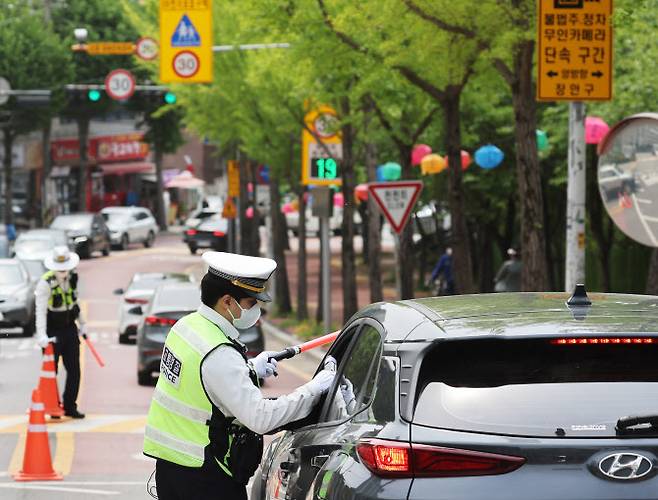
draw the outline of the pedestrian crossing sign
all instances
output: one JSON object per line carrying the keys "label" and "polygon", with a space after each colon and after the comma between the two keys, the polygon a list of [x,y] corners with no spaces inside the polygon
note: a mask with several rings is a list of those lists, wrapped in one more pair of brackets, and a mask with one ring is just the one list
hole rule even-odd
{"label": "pedestrian crossing sign", "polygon": [[197,47],[201,45],[201,40],[198,32],[190,20],[187,14],[183,14],[171,38],[171,47]]}

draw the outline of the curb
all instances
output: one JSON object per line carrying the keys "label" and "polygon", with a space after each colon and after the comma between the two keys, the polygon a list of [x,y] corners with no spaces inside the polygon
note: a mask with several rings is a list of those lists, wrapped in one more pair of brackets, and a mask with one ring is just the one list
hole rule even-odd
{"label": "curb", "polygon": [[[302,341],[293,335],[283,330],[266,320],[261,319],[261,325],[265,333],[272,336],[290,346],[302,343]],[[304,352],[309,356],[313,357],[319,362],[324,358],[326,351],[322,349],[318,351],[317,349],[315,350],[311,350]]]}

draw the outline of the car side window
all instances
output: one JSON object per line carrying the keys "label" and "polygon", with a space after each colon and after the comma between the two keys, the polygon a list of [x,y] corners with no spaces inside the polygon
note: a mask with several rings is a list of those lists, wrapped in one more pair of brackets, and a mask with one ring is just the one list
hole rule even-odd
{"label": "car side window", "polygon": [[147,214],[143,212],[139,212],[136,217],[137,220],[144,220],[148,218],[148,216]]}
{"label": "car side window", "polygon": [[324,421],[330,421],[343,420],[357,413],[370,404],[374,395],[374,390],[381,358],[382,346],[382,338],[379,331],[370,325],[365,325],[359,333],[355,342],[347,357],[342,364],[338,382],[328,404],[328,408]]}

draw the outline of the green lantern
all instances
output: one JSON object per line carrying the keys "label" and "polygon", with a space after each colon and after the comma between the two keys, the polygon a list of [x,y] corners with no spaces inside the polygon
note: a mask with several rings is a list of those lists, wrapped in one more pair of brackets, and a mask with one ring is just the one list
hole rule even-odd
{"label": "green lantern", "polygon": [[548,149],[549,145],[548,137],[545,131],[538,129],[536,131],[537,149],[540,151],[544,151],[544,150]]}

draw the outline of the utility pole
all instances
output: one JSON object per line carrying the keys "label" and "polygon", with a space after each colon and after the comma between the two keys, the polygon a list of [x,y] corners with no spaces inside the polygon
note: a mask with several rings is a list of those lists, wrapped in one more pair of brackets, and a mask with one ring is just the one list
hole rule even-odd
{"label": "utility pole", "polygon": [[585,106],[583,102],[574,101],[569,104],[569,134],[568,167],[566,253],[565,280],[565,292],[573,292],[577,283],[585,283],[585,246],[586,186],[586,155],[585,132]]}

